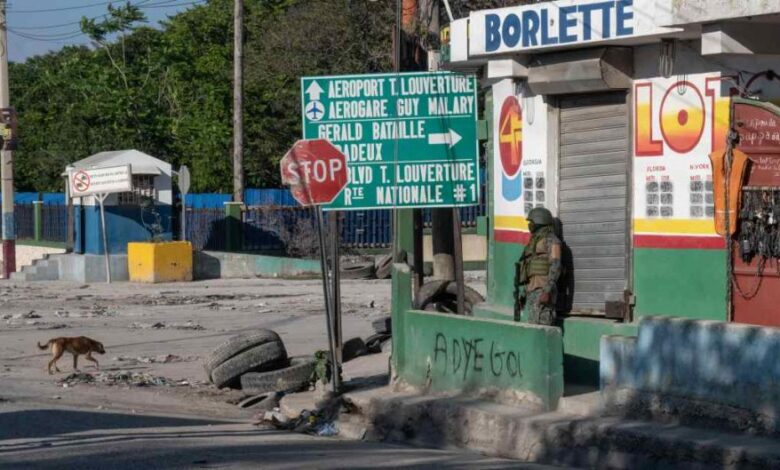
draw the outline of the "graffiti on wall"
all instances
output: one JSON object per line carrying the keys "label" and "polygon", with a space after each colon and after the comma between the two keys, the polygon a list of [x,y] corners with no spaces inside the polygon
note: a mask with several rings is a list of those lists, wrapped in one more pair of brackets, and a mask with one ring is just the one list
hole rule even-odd
{"label": "graffiti on wall", "polygon": [[503,348],[499,342],[478,337],[454,337],[450,338],[445,334],[440,332],[436,334],[433,349],[433,366],[435,370],[443,374],[456,374],[465,380],[471,375],[476,374],[480,375],[488,373],[495,377],[507,376],[513,378],[522,378],[520,354],[514,351]]}

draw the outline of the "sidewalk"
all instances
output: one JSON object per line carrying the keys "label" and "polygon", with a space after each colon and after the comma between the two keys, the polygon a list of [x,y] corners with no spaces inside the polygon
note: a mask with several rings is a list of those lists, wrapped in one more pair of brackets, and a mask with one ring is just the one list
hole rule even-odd
{"label": "sidewalk", "polygon": [[[565,398],[558,411],[541,413],[529,407],[509,406],[478,398],[449,395],[423,395],[388,385],[386,373],[389,355],[382,354],[360,358],[344,365],[344,374],[348,385],[361,384],[359,388],[342,395],[336,426],[342,438],[405,443],[423,447],[469,449],[489,456],[516,459],[522,462],[580,467],[625,469],[650,468],[710,469],[715,468],[780,468],[780,441],[771,438],[737,434],[676,425],[623,419],[605,414],[601,409],[598,393],[586,393]],[[326,406],[323,402],[316,406],[313,393],[289,395],[282,401],[282,410],[289,415],[300,414],[301,410]]]}

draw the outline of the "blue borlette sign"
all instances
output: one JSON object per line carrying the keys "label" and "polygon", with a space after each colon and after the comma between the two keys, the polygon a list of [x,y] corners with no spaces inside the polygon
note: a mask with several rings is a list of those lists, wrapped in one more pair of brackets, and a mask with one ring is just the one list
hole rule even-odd
{"label": "blue borlette sign", "polygon": [[652,9],[654,4],[649,0],[561,0],[537,4],[473,12],[470,16],[470,55],[483,55],[513,52],[519,52],[592,43],[602,43],[659,33],[663,28],[656,27],[652,22],[652,15],[641,9]]}

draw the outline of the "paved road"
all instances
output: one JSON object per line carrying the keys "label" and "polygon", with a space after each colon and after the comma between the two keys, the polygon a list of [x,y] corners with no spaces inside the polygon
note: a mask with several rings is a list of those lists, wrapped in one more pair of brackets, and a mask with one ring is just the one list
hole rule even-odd
{"label": "paved road", "polygon": [[201,469],[227,468],[268,469],[337,468],[388,468],[401,467],[424,468],[545,468],[538,466],[521,466],[517,463],[459,452],[422,449],[311,436],[257,428],[249,424],[192,417],[176,417],[122,413],[16,403],[2,403],[0,407],[0,469],[168,469],[191,468]]}

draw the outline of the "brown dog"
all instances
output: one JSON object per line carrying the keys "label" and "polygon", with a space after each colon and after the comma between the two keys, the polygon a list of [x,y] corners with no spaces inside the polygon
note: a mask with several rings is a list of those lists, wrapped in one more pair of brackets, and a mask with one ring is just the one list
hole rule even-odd
{"label": "brown dog", "polygon": [[77,370],[78,355],[85,355],[87,360],[95,363],[95,367],[99,370],[99,362],[90,355],[94,352],[104,355],[105,351],[103,344],[97,341],[83,336],[79,337],[60,337],[51,339],[45,345],[37,344],[40,350],[44,350],[50,346],[53,358],[48,364],[48,372],[52,375],[52,365],[57,372],[61,372],[57,367],[56,363],[66,351],[73,355],[73,369]]}

